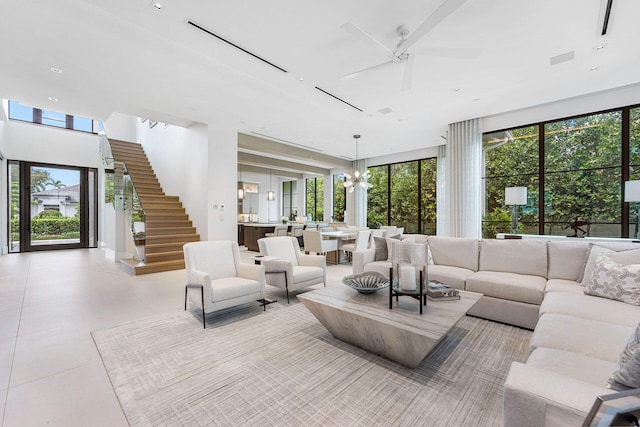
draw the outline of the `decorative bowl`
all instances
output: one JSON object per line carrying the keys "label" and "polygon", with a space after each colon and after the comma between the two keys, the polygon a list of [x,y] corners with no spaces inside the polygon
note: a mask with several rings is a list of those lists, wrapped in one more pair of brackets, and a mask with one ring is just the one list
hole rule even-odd
{"label": "decorative bowl", "polygon": [[377,290],[387,288],[389,285],[389,280],[387,276],[378,272],[366,272],[342,277],[342,283],[356,290],[361,293],[368,294],[376,292]]}

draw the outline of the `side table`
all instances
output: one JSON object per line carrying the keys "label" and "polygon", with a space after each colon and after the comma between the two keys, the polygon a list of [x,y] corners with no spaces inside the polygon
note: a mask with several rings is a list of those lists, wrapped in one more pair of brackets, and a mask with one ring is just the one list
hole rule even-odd
{"label": "side table", "polygon": [[[263,265],[261,264],[265,261],[275,260],[279,258],[271,256],[256,255],[258,256],[254,256],[254,263],[257,265]],[[277,300],[273,300],[265,298],[257,301],[261,302],[265,307],[267,304],[271,304],[277,302]],[[286,272],[284,271],[274,271],[266,272],[265,270],[265,274],[284,273],[285,275],[285,280],[286,278]]]}

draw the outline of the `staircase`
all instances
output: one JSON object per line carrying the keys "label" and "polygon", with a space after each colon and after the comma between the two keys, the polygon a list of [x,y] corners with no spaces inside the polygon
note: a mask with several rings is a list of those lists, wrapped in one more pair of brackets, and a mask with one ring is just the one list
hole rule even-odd
{"label": "staircase", "polygon": [[169,196],[165,195],[140,144],[114,140],[109,140],[114,159],[118,162],[124,162],[137,193],[145,213],[146,231],[145,261],[141,262],[129,260],[122,260],[123,265],[131,274],[138,275],[185,268],[183,250],[183,245],[188,242],[199,241],[200,237],[197,233],[177,196]]}

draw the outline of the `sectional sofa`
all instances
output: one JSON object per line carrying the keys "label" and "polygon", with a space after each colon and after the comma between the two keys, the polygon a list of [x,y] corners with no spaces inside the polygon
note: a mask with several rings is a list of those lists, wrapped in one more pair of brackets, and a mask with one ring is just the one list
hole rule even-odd
{"label": "sectional sofa", "polygon": [[[584,239],[563,241],[527,240],[483,240],[429,236],[403,236],[404,241],[427,242],[430,253],[428,275],[430,280],[436,280],[459,289],[483,293],[482,297],[468,314],[533,330],[527,363],[512,362],[504,391],[504,426],[581,425],[597,396],[612,393],[607,384],[616,369],[621,354],[634,336],[640,336],[640,306],[619,301],[585,294],[583,285],[591,280],[599,254],[605,254],[619,265],[626,266],[640,264],[640,243],[590,243]],[[353,253],[353,272],[378,271],[388,274],[391,263],[390,259],[376,259],[375,248]]]}

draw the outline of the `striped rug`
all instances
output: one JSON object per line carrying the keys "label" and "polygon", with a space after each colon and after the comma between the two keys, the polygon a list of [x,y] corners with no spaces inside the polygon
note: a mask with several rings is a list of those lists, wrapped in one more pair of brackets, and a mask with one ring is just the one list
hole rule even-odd
{"label": "striped rug", "polygon": [[206,331],[195,312],[179,311],[144,319],[92,334],[125,415],[132,426],[270,426],[410,426],[496,426],[502,424],[503,386],[511,361],[525,361],[530,331],[471,317],[465,317],[418,367],[412,370],[335,339],[294,297],[291,305],[276,303],[263,312],[261,307],[249,305],[208,316]]}

